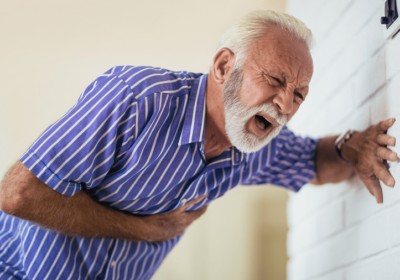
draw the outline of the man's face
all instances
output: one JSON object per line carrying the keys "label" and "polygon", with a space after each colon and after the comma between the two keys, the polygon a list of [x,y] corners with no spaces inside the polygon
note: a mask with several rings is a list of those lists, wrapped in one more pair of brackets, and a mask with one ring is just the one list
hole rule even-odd
{"label": "man's face", "polygon": [[306,97],[313,70],[312,60],[307,46],[297,40],[292,38],[280,28],[275,26],[270,28],[265,36],[254,44],[248,51],[247,58],[243,66],[233,70],[224,86],[223,93],[225,112],[226,131],[231,143],[243,152],[256,152],[277,136],[282,127],[290,120]]}

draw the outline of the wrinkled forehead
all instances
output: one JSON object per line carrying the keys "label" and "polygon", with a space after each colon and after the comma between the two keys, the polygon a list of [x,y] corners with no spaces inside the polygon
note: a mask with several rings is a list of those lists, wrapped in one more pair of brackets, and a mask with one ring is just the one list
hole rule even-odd
{"label": "wrinkled forehead", "polygon": [[272,68],[276,71],[280,71],[287,76],[293,76],[293,75],[302,80],[306,79],[310,80],[313,72],[313,61],[309,49],[305,43],[291,36],[285,31],[279,28],[266,33],[265,36],[256,41],[249,49],[249,58],[253,60],[260,67]]}

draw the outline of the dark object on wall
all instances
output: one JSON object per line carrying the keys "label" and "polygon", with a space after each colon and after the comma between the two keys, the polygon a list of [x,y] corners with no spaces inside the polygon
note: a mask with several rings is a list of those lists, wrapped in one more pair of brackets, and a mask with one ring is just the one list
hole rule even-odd
{"label": "dark object on wall", "polygon": [[386,25],[386,29],[390,29],[389,28],[398,17],[397,2],[396,0],[387,0],[385,3],[385,16],[383,17],[381,17],[381,24],[385,24]]}

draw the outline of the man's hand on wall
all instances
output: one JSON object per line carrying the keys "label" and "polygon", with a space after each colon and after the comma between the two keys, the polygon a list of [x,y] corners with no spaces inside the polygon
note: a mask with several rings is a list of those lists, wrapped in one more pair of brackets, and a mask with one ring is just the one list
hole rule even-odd
{"label": "man's hand on wall", "polygon": [[398,157],[397,153],[394,152],[387,148],[387,146],[395,146],[396,140],[395,138],[386,134],[387,130],[394,124],[395,120],[394,118],[380,122],[379,124],[370,127],[364,131],[355,133],[347,142],[343,144],[342,150],[342,154],[345,159],[352,163],[356,170],[360,178],[365,184],[369,191],[376,199],[377,203],[382,203],[383,199],[382,190],[378,180],[380,180],[390,187],[394,187],[395,181],[393,177],[388,170],[387,161],[396,161]]}

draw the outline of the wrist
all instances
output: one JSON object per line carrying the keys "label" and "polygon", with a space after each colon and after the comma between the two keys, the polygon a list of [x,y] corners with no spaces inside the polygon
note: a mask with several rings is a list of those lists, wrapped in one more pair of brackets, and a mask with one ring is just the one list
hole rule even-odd
{"label": "wrist", "polygon": [[357,142],[357,138],[359,137],[360,133],[361,132],[354,131],[350,137],[346,141],[345,140],[341,146],[341,153],[342,159],[348,163],[352,164],[356,161],[357,157],[357,145],[352,145]]}
{"label": "wrist", "polygon": [[349,164],[352,163],[352,159],[354,158],[354,153],[355,151],[350,144],[354,141],[355,138],[357,138],[357,134],[358,132],[354,130],[348,130],[337,138],[335,142],[335,149],[338,156],[341,160]]}

